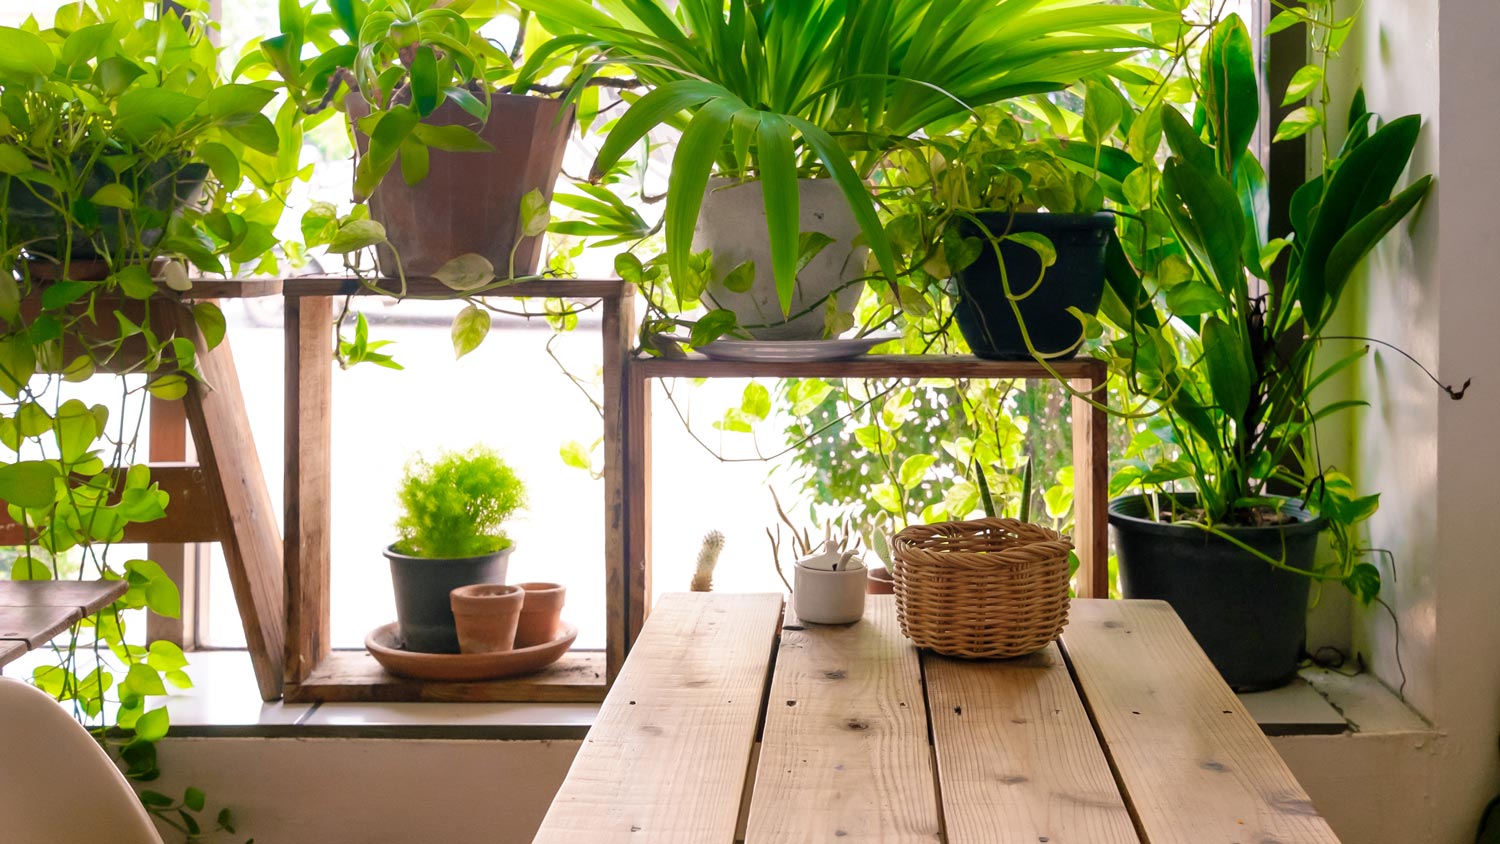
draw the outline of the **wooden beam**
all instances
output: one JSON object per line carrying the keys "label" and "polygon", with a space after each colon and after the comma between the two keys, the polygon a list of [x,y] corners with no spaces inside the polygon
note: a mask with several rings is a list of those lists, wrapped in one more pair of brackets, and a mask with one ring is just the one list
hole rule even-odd
{"label": "wooden beam", "polygon": [[985,661],[947,658],[926,652],[922,657],[948,844],[1032,844],[1042,841],[1100,844],[1140,844],[1103,752],[1056,643],[1040,652],[1011,660]]}
{"label": "wooden beam", "polygon": [[[151,479],[171,496],[165,517],[154,521],[128,525],[123,542],[146,543],[217,542],[227,531],[223,511],[216,501],[217,491],[212,488],[203,467],[185,464],[151,464]],[[0,546],[23,545],[27,542],[26,531],[9,517],[5,510],[0,510]]]}
{"label": "wooden beam", "polygon": [[[517,282],[475,294],[500,298],[573,298],[577,299],[624,298],[634,290],[629,283],[616,279],[541,279]],[[343,296],[352,295],[399,296],[401,292],[400,280],[394,279],[377,279],[370,281],[378,290],[372,290],[358,279],[348,276],[304,276],[285,279],[282,289],[283,294],[289,299]],[[459,294],[432,277],[412,277],[407,279],[405,295],[410,297],[451,299]]]}
{"label": "wooden beam", "polygon": [[604,298],[601,330],[603,385],[603,432],[605,497],[606,647],[608,679],[613,680],[624,663],[629,641],[627,596],[630,570],[627,562],[629,489],[628,475],[631,469],[627,454],[628,431],[632,422],[625,396],[629,391],[624,359],[631,348],[635,323],[633,297]]}
{"label": "wooden beam", "polygon": [[326,297],[299,298],[288,296],[285,301],[285,376],[287,384],[284,435],[284,506],[287,639],[285,661],[285,679],[288,684],[304,683],[330,651],[330,635],[331,403],[334,331],[331,300]]}
{"label": "wooden beam", "polygon": [[[171,618],[147,612],[147,637],[149,641],[164,640],[189,649],[196,647],[198,570],[198,549],[175,541],[148,543],[147,554],[178,586],[181,598],[179,616]],[[152,397],[148,402],[149,438],[147,457],[154,463],[187,461],[190,448],[185,406],[183,402]],[[175,497],[172,501],[180,506],[182,502]],[[205,508],[217,515],[217,508]]]}
{"label": "wooden beam", "polygon": [[1080,568],[1077,574],[1077,593],[1084,598],[1109,598],[1108,545],[1108,491],[1110,471],[1108,449],[1108,427],[1106,373],[1100,371],[1069,382],[1072,389],[1089,397],[1071,396],[1071,403],[1074,480],[1074,545],[1080,560]]}
{"label": "wooden beam", "polygon": [[0,639],[23,642],[32,650],[46,644],[82,617],[82,613],[77,607],[45,605],[41,606],[0,607]]}
{"label": "wooden beam", "polygon": [[1274,841],[1283,844],[1336,844],[1336,837],[1251,716],[1228,687],[1171,607],[1160,601],[1075,600],[1061,641],[1080,691],[1113,766],[1118,783],[1143,839],[1151,844],[1237,844]]}
{"label": "wooden beam", "polygon": [[[768,377],[880,379],[964,378],[979,379],[1023,379],[1046,380],[1053,377],[1047,368],[1033,361],[997,361],[968,356],[920,355],[866,355],[846,360],[824,361],[778,361],[756,362],[714,360],[695,355],[684,359],[642,358],[632,361],[642,378]],[[1106,364],[1086,357],[1048,364],[1064,379],[1102,378]]]}
{"label": "wooden beam", "polygon": [[604,699],[607,688],[604,653],[595,651],[573,651],[539,673],[506,680],[475,682],[430,682],[411,680],[391,675],[381,667],[367,651],[331,651],[304,681],[286,686],[287,703],[359,701],[400,702],[597,702]]}
{"label": "wooden beam", "polygon": [[782,603],[777,594],[676,593],[666,596],[655,611],[614,684],[532,844],[732,844]]}
{"label": "wooden beam", "polygon": [[903,637],[897,622],[894,596],[877,596],[866,601],[864,621],[850,625],[808,625],[806,629],[783,629],[766,706],[763,736],[744,844],[801,844],[805,842],[878,841],[890,844],[929,844],[941,838],[918,652]]}
{"label": "wooden beam", "polygon": [[166,328],[178,336],[192,338],[197,348],[197,363],[205,383],[192,381],[184,401],[189,425],[209,487],[219,492],[220,520],[226,529],[221,541],[259,688],[264,700],[280,698],[282,681],[283,623],[283,573],[281,538],[248,419],[228,337],[210,351],[187,309],[160,309]]}
{"label": "wooden beam", "polygon": [[627,608],[626,643],[627,650],[639,635],[650,610],[651,594],[651,535],[652,457],[651,452],[652,382],[639,360],[626,361],[624,374],[626,383],[624,402],[626,412],[624,457],[626,524]]}
{"label": "wooden beam", "polygon": [[90,615],[107,606],[125,595],[129,586],[124,580],[53,580],[49,581],[0,581],[0,607],[57,606],[77,609],[82,617]]}

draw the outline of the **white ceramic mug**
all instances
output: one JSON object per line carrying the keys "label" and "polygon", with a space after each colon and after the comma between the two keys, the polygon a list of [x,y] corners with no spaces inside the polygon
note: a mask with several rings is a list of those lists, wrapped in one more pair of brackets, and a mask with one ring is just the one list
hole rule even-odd
{"label": "white ceramic mug", "polygon": [[794,597],[796,617],[801,621],[823,624],[846,624],[859,621],[863,615],[865,600],[867,572],[863,565],[841,570],[824,570],[807,567],[800,564],[794,565]]}

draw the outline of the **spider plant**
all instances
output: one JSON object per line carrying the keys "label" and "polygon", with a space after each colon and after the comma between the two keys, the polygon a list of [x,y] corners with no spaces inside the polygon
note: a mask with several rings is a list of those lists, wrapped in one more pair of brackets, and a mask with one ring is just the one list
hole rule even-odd
{"label": "spider plant", "polygon": [[651,91],[633,102],[608,135],[594,163],[594,176],[605,173],[653,128],[665,124],[682,130],[667,188],[665,234],[671,277],[687,277],[693,231],[710,175],[762,180],[774,276],[783,314],[790,309],[799,255],[797,178],[831,178],[839,185],[885,277],[895,278],[895,260],[864,182],[892,146],[925,128],[1009,97],[1061,90],[1085,76],[1106,71],[1136,52],[1156,45],[1134,30],[1177,16],[1160,10],[1057,0],[809,0],[789,3],[758,0],[681,0],[673,9],[663,0],[515,0],[544,18],[553,32],[566,32],[531,57],[542,62],[551,50],[597,50],[597,66],[627,64]]}

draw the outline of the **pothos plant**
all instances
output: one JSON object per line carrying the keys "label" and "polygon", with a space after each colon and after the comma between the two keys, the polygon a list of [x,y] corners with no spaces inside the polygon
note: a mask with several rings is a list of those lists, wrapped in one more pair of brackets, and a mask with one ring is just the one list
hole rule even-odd
{"label": "pothos plant", "polygon": [[[365,202],[383,180],[394,177],[415,185],[427,177],[431,149],[447,152],[494,152],[494,148],[469,126],[432,121],[438,107],[450,101],[481,122],[490,120],[493,98],[501,94],[557,94],[567,86],[546,80],[584,73],[567,51],[538,51],[535,60],[525,62],[527,45],[550,36],[531,15],[502,4],[472,0],[319,0],[310,4],[282,3],[279,35],[259,41],[259,50],[242,60],[236,72],[276,80],[308,124],[336,114],[347,116],[349,130],[361,138],[353,180],[354,209],[341,215],[333,202],[316,201],[302,219],[303,245],[343,256],[346,268],[374,290],[374,273],[364,257],[377,246],[393,257],[398,297],[408,297],[406,274],[382,224],[370,218]],[[478,294],[515,282],[514,249],[509,266],[498,268],[481,254],[455,255],[432,275],[468,304],[452,322],[455,355],[461,357],[480,345],[490,326],[489,308]],[[380,342],[368,340],[368,326],[357,316],[353,340],[340,335],[335,355],[343,366],[364,362],[399,368]],[[542,192],[534,190],[523,197],[517,241],[545,233],[551,216]],[[516,31],[508,49],[480,31],[482,27],[508,21]],[[361,101],[362,115],[350,109],[350,96]],[[560,303],[549,303],[548,312],[567,313]]]}
{"label": "pothos plant", "polygon": [[[12,454],[0,468],[0,497],[24,539],[7,573],[14,579],[84,578],[127,581],[125,597],[75,626],[54,652],[56,662],[35,669],[32,682],[66,704],[123,763],[128,777],[149,781],[157,776],[155,746],[170,726],[166,708],[148,702],[171,686],[191,686],[181,648],[165,641],[134,645],[126,636],[127,621],[140,609],[176,617],[181,606],[177,587],[155,562],[110,553],[130,525],[160,519],[170,502],[136,454],[145,399],[180,400],[200,375],[196,356],[222,341],[225,318],[212,303],[187,304],[177,294],[192,289],[188,267],[220,274],[270,261],[277,204],[270,203],[280,142],[271,120],[260,113],[275,93],[252,85],[226,84],[218,71],[218,52],[206,38],[206,4],[186,3],[181,14],[138,0],[100,0],[63,6],[47,30],[34,21],[0,29],[0,441]],[[230,814],[202,822],[203,793],[190,789],[180,800],[145,790],[142,800],[155,815],[196,841],[208,825],[233,831]],[[69,393],[96,373],[116,376],[121,407],[87,403]]]}

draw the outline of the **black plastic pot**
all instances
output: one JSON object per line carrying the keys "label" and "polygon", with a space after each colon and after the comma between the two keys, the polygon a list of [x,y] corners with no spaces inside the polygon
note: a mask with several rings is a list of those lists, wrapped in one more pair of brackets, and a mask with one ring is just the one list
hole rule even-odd
{"label": "black plastic pot", "polygon": [[386,549],[385,556],[389,559],[397,612],[398,631],[405,650],[427,653],[459,653],[459,645],[449,592],[461,586],[482,583],[501,583],[505,580],[508,558],[514,548],[513,544],[497,553],[456,559],[414,557],[397,552],[393,546]]}
{"label": "black plastic pot", "polygon": [[[1125,598],[1165,600],[1174,608],[1226,681],[1235,690],[1257,690],[1283,685],[1295,676],[1303,649],[1310,578],[1271,566],[1236,545],[1196,527],[1152,521],[1143,495],[1112,499],[1109,505],[1109,520],[1115,540],[1121,588]],[[1285,498],[1282,512],[1297,520],[1284,526],[1222,529],[1236,540],[1296,569],[1311,569],[1323,520],[1304,509],[1299,501]],[[1180,505],[1194,506],[1197,496],[1182,492],[1175,496]]]}
{"label": "black plastic pot", "polygon": [[[992,235],[1023,232],[1045,235],[1055,247],[1058,259],[1032,293],[1017,303],[1033,346],[1041,353],[1054,354],[1072,349],[1064,358],[1074,355],[1083,327],[1068,310],[1070,306],[1092,316],[1099,308],[1104,286],[1105,249],[1115,221],[1112,214],[1072,214],[992,212],[976,215]],[[1001,242],[998,257],[987,241],[978,260],[954,275],[957,291],[956,322],[974,354],[985,359],[1028,360],[1032,358],[1002,283],[1000,268],[1002,259],[1012,294],[1020,295],[1034,286],[1041,271],[1040,255],[1027,246],[1011,241]],[[960,234],[984,239],[982,231],[970,220],[962,220]]]}

